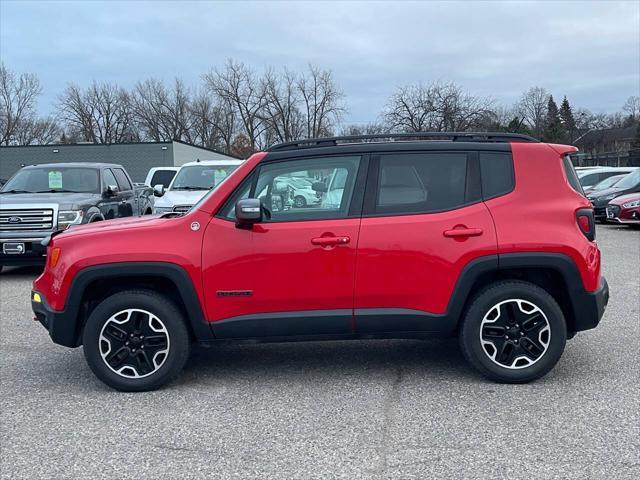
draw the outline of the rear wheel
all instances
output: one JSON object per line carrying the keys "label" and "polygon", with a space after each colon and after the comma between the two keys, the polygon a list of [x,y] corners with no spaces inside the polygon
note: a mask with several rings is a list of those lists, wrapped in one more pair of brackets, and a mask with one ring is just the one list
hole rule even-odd
{"label": "rear wheel", "polygon": [[567,336],[565,320],[562,311],[555,300],[544,290],[536,285],[521,281],[502,281],[485,288],[477,294],[466,313],[460,333],[461,348],[468,362],[484,375],[492,380],[508,383],[523,383],[542,377],[552,369],[561,357],[565,346]]}
{"label": "rear wheel", "polygon": [[171,381],[180,373],[188,358],[190,347],[189,335],[183,316],[178,308],[164,297],[152,291],[141,290],[121,292],[109,297],[99,304],[88,318],[83,335],[83,348],[86,359],[94,374],[107,385],[122,391],[146,391],[155,389]]}

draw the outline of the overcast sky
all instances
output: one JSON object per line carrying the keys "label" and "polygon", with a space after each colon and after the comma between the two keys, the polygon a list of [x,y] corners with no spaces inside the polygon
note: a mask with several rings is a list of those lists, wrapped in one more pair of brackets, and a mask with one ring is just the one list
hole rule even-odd
{"label": "overcast sky", "polygon": [[231,57],[260,69],[268,65],[302,70],[310,62],[333,71],[336,79],[346,93],[349,111],[346,121],[360,123],[375,120],[390,93],[399,85],[439,80],[456,82],[472,93],[487,96],[509,105],[526,89],[537,84],[546,88],[556,97],[568,96],[572,104],[598,112],[618,111],[628,96],[640,94],[640,2],[485,2],[303,2],[119,2],[77,1],[73,2],[0,0],[0,58],[10,70],[37,73],[45,89],[39,109],[46,113],[69,81],[84,85],[95,79],[131,87],[136,81],[151,76],[169,80],[178,75],[191,85],[198,85],[202,74]]}

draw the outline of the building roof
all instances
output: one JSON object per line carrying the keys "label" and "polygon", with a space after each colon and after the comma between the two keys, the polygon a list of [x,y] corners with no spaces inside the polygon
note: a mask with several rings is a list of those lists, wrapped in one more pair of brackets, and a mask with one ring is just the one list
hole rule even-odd
{"label": "building roof", "polygon": [[590,130],[575,140],[575,144],[582,146],[587,146],[605,143],[609,143],[627,141],[631,140],[635,135],[637,126],[633,125],[632,126],[620,128],[613,128],[594,130]]}

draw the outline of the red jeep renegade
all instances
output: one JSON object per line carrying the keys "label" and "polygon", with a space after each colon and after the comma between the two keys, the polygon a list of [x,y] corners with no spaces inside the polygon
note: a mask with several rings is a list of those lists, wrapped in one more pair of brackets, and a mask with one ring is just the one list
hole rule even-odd
{"label": "red jeep renegade", "polygon": [[153,390],[175,378],[186,363],[192,343],[207,344],[229,341],[266,341],[407,338],[457,335],[468,362],[488,378],[503,382],[527,382],[548,373],[561,357],[567,338],[599,324],[609,297],[595,235],[593,209],[582,191],[568,156],[575,147],[540,143],[529,137],[511,134],[416,134],[316,139],[277,145],[252,157],[185,214],[169,214],[74,227],[48,240],[48,260],[44,272],[34,283],[31,307],[55,343],[70,347],[82,346],[89,366],[104,383],[123,391]]}

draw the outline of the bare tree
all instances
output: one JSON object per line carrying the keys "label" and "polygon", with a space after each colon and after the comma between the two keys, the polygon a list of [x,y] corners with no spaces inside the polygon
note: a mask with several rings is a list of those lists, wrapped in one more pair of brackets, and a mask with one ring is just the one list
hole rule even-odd
{"label": "bare tree", "polygon": [[343,101],[344,94],[334,81],[331,70],[323,70],[316,66],[310,65],[307,72],[298,78],[297,85],[303,100],[303,112],[305,116],[305,137],[310,138],[328,136],[346,111]]}
{"label": "bare tree", "polygon": [[267,142],[286,142],[301,138],[304,134],[305,122],[301,109],[301,93],[297,85],[298,79],[296,74],[285,68],[281,76],[268,69],[263,78],[263,85],[266,100],[264,110],[262,114],[264,119],[268,126],[267,135]]}
{"label": "bare tree", "polygon": [[246,138],[243,143],[248,143],[250,150],[255,151],[261,144],[261,137],[266,127],[263,110],[266,104],[266,95],[263,84],[257,77],[254,71],[242,63],[237,63],[229,59],[222,70],[215,69],[204,76],[207,87],[218,99],[220,104],[231,106],[242,128],[242,132]]}
{"label": "bare tree", "polygon": [[532,87],[522,95],[515,107],[515,109],[536,137],[540,138],[543,132],[550,95],[544,88],[538,87]]}
{"label": "bare tree", "polygon": [[626,101],[622,109],[634,121],[640,120],[640,96],[630,96]]}
{"label": "bare tree", "polygon": [[352,124],[343,126],[340,131],[340,135],[345,136],[375,135],[381,135],[390,133],[388,127],[381,123],[375,122],[364,124],[365,125]]}
{"label": "bare tree", "polygon": [[61,130],[53,116],[39,119],[29,119],[21,122],[16,130],[16,134],[14,140],[17,145],[44,145],[57,142],[62,134]]}
{"label": "bare tree", "polygon": [[35,101],[42,91],[38,78],[34,74],[24,73],[18,76],[6,68],[4,63],[0,63],[0,144],[7,145],[14,143],[20,144],[18,137],[20,128],[35,123]]}
{"label": "bare tree", "polygon": [[390,129],[408,132],[433,131],[439,132],[448,131],[465,131],[478,128],[487,122],[493,111],[493,100],[486,98],[473,96],[466,92],[460,87],[452,83],[436,83],[429,85],[418,84],[400,87],[389,99],[383,114],[383,118]]}
{"label": "bare tree", "polygon": [[172,88],[168,88],[160,81],[156,79],[148,79],[137,84],[131,97],[132,111],[136,122],[144,137],[156,141],[180,140],[193,141],[191,129],[191,120],[190,93],[181,80],[176,78]]}
{"label": "bare tree", "polygon": [[191,116],[192,142],[208,148],[220,149],[228,153],[231,151],[232,144],[236,130],[236,125],[234,112],[230,105],[222,103],[217,103],[215,99],[201,91],[191,102]]}
{"label": "bare tree", "polygon": [[125,90],[113,84],[99,84],[94,81],[87,89],[83,90],[76,85],[70,84],[59,99],[59,106],[61,117],[71,133],[79,135],[84,141],[108,144],[135,140],[136,138],[132,123],[133,118],[130,106],[129,95]]}

